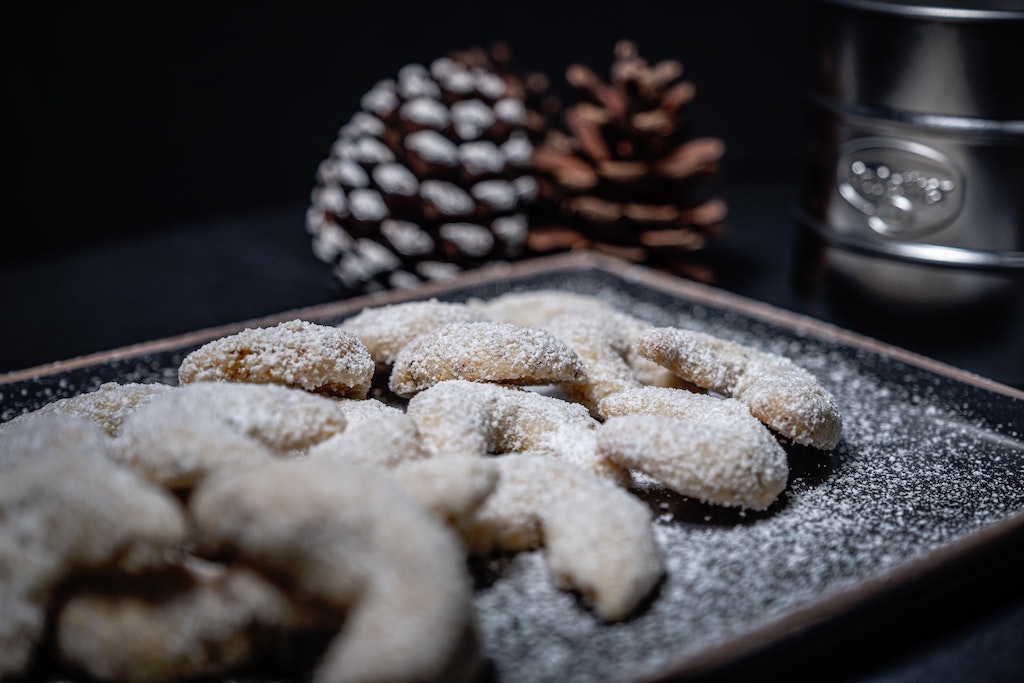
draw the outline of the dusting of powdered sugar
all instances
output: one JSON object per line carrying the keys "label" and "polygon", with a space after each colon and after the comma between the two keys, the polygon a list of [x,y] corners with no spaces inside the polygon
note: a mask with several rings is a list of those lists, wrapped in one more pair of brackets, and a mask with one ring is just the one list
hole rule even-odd
{"label": "dusting of powdered sugar", "polygon": [[[627,681],[654,675],[709,648],[729,644],[753,628],[770,623],[872,579],[880,579],[907,563],[1024,510],[1024,414],[1020,402],[855,346],[752,317],[736,310],[693,301],[598,270],[570,270],[524,276],[521,280],[477,283],[451,289],[442,299],[454,301],[484,300],[513,290],[554,289],[597,297],[616,308],[658,326],[677,326],[706,332],[786,357],[815,376],[834,397],[844,420],[839,445],[829,453],[787,445],[791,476],[786,490],[766,512],[746,512],[706,505],[670,492],[647,477],[633,475],[633,492],[652,508],[656,540],[665,558],[666,577],[651,600],[634,618],[611,624],[603,622],[571,593],[557,589],[551,580],[543,550],[474,561],[481,645],[499,683]],[[176,367],[189,348],[135,357],[1,386],[4,421],[55,399],[97,389],[105,381],[176,383]]]}
{"label": "dusting of powdered sugar", "polygon": [[972,413],[973,404],[952,403],[929,373],[909,367],[894,374],[895,361],[786,330],[731,312],[669,301],[655,304],[633,298],[619,288],[590,287],[589,293],[655,325],[672,325],[705,331],[787,357],[816,376],[834,396],[845,421],[841,441],[831,453],[790,447],[791,482],[777,503],[763,513],[741,513],[703,505],[668,492],[647,478],[636,477],[634,491],[649,502],[658,516],[655,531],[666,560],[667,576],[651,606],[629,622],[603,626],[543,578],[543,554],[521,554],[492,569],[500,578],[478,591],[485,651],[494,659],[500,682],[631,680],[656,673],[697,653],[866,580],[885,576],[888,571],[1024,509],[1024,486],[1015,472],[1024,464],[1024,434],[999,432]]}

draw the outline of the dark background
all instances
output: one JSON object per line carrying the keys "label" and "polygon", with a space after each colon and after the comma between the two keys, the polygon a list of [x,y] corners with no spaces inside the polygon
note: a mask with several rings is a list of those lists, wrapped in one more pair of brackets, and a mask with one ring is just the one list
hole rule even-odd
{"label": "dark background", "polygon": [[8,119],[3,131],[4,263],[172,228],[195,219],[301,205],[307,200],[315,168],[367,89],[411,61],[426,64],[452,50],[506,40],[521,66],[548,73],[555,91],[564,91],[564,68],[578,60],[606,76],[616,40],[631,37],[650,61],[679,58],[699,92],[690,114],[695,130],[727,140],[729,174],[778,174],[798,160],[801,12],[794,2],[700,2],[566,3],[519,0],[512,2],[389,2],[285,3],[281,2],[137,3],[13,3],[3,10],[3,108]]}

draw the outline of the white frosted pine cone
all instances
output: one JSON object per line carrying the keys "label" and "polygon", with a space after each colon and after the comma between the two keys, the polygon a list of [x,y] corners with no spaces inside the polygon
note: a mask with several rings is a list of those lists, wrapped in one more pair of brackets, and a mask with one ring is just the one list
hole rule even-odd
{"label": "white frosted pine cone", "polygon": [[440,58],[429,65],[411,64],[401,68],[395,78],[378,82],[361,100],[361,109],[341,129],[329,157],[320,164],[306,219],[316,257],[331,265],[341,285],[354,293],[408,287],[426,281],[449,278],[466,269],[517,258],[523,250],[528,230],[527,209],[538,193],[532,170],[533,145],[528,125],[532,122],[525,81],[491,61],[479,49]]}

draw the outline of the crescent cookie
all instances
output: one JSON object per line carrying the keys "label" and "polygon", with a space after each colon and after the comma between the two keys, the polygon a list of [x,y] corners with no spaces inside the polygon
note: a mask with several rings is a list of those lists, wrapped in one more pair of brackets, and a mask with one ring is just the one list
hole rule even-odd
{"label": "crescent cookie", "polygon": [[184,384],[208,381],[225,381],[261,384],[279,384],[334,396],[364,398],[368,392],[374,372],[374,362],[364,344],[353,334],[334,327],[293,319],[273,327],[248,329],[207,343],[186,356],[179,368],[179,383]]}
{"label": "crescent cookie", "polygon": [[473,299],[468,305],[480,311],[489,318],[496,321],[509,322],[532,327],[545,327],[556,317],[571,310],[585,310],[593,313],[615,311],[610,305],[593,296],[558,290],[545,289],[540,290],[507,293],[487,300]]}
{"label": "crescent cookie", "polygon": [[415,301],[369,308],[342,322],[338,327],[356,335],[365,345],[378,367],[392,365],[400,351],[417,337],[449,323],[483,321],[488,319],[484,312],[460,303],[443,302],[432,299],[427,301]]}
{"label": "crescent cookie", "polygon": [[[0,596],[0,680],[22,671],[45,632],[50,599],[60,585],[84,573],[118,565],[132,570],[160,562],[167,551],[179,547],[186,539],[186,520],[180,505],[169,493],[148,485],[131,472],[112,464],[102,445],[108,438],[96,424],[77,418],[57,415],[41,415],[6,429],[0,442]],[[68,437],[59,444],[31,433],[52,432]]]}
{"label": "crescent cookie", "polygon": [[[628,339],[628,348],[620,354],[633,371],[634,376],[644,385],[657,386],[682,386],[682,382],[666,369],[637,354],[633,348],[633,341],[640,332],[651,327],[650,323],[618,310],[606,302],[594,296],[567,291],[544,289],[534,291],[510,292],[487,300],[473,299],[468,305],[478,309],[495,321],[510,322],[526,326],[551,328],[552,323],[561,316],[571,314],[575,319],[586,318],[598,322],[602,329],[602,336],[612,333],[615,340]],[[559,325],[561,332],[567,325]]]}
{"label": "crescent cookie", "polygon": [[344,405],[333,399],[284,386],[220,382],[204,382],[182,387],[156,397],[126,419],[115,442],[115,458],[149,480],[176,490],[189,490],[212,472],[255,464],[276,456],[293,455],[342,432],[345,427]]}
{"label": "crescent cookie", "polygon": [[340,409],[345,418],[347,427],[364,422],[371,422],[381,418],[405,414],[402,409],[387,404],[380,400],[371,398],[361,399],[346,399],[340,398],[333,401]]}
{"label": "crescent cookie", "polygon": [[421,505],[451,525],[459,526],[473,514],[493,492],[498,482],[499,469],[494,458],[483,458],[476,456],[449,456],[403,462],[390,471],[404,489]]}
{"label": "crescent cookie", "polygon": [[463,536],[474,553],[484,554],[499,550],[516,551],[544,545],[551,575],[559,586],[579,592],[603,620],[612,621],[625,619],[650,592],[664,573],[663,560],[653,534],[650,509],[637,498],[606,480],[571,465],[539,456],[517,454],[494,458],[500,472],[497,489],[462,527]]}
{"label": "crescent cookie", "polygon": [[499,322],[450,323],[419,337],[402,349],[395,360],[390,379],[390,388],[396,395],[409,397],[444,380],[463,380],[520,385],[540,385],[583,380],[585,372],[581,361],[571,349],[546,330]]}
{"label": "crescent cookie", "polygon": [[437,518],[415,502],[387,472],[325,460],[279,461],[210,479],[197,489],[189,505],[202,547],[218,553],[231,552],[238,562],[290,582],[296,596],[344,615],[344,624],[323,658],[313,679],[318,682],[345,683],[379,681],[468,681],[480,662],[475,636],[472,588],[460,539]]}
{"label": "crescent cookie", "polygon": [[812,374],[786,358],[704,333],[674,328],[651,328],[637,337],[636,348],[640,354],[669,369],[681,378],[711,391],[735,398],[747,406],[752,414],[780,434],[799,444],[826,450],[834,448],[840,439],[842,420],[835,399]]}
{"label": "crescent cookie", "polygon": [[675,389],[647,387],[610,396],[601,402],[600,409],[608,417],[598,433],[598,452],[622,466],[648,474],[679,493],[709,503],[760,510],[769,507],[786,487],[789,472],[787,455],[770,431],[738,401]]}
{"label": "crescent cookie", "polygon": [[349,424],[344,431],[310,448],[308,454],[310,458],[334,458],[354,464],[390,468],[404,462],[425,459],[430,455],[423,445],[415,423],[405,414],[395,409],[395,414],[381,414],[375,419],[368,419]]}
{"label": "crescent cookie", "polygon": [[577,309],[559,315],[549,323],[548,328],[557,337],[569,345],[585,365],[586,381],[563,384],[560,388],[573,400],[583,404],[599,417],[598,403],[603,398],[615,393],[644,386],[626,359],[632,348],[634,337],[625,329],[618,314],[603,311],[596,313],[592,311]]}
{"label": "crescent cookie", "polygon": [[596,452],[597,431],[600,425],[584,406],[533,392],[505,386],[454,380],[440,383],[416,395],[409,401],[408,414],[417,425],[425,447],[435,455],[478,455],[510,453],[527,453],[556,458],[609,478],[623,485],[628,483],[628,473]]}
{"label": "crescent cookie", "polygon": [[259,651],[264,639],[302,620],[285,594],[257,573],[245,568],[227,568],[204,562],[200,571],[179,568],[140,580],[122,579],[115,585],[76,591],[61,607],[54,630],[58,655],[65,663],[97,679],[125,681],[129,683],[157,683],[197,677],[222,676],[250,662]]}
{"label": "crescent cookie", "polygon": [[98,425],[84,418],[36,410],[0,425],[0,474],[7,468],[18,464],[23,460],[57,454],[80,452],[88,455],[97,453],[109,458],[113,441]]}
{"label": "crescent cookie", "polygon": [[98,390],[51,402],[35,411],[18,417],[3,426],[12,424],[31,415],[42,414],[58,414],[79,417],[90,420],[100,426],[110,436],[116,436],[124,420],[135,410],[159,394],[174,389],[171,385],[155,383],[132,383],[122,384],[109,382],[101,385]]}

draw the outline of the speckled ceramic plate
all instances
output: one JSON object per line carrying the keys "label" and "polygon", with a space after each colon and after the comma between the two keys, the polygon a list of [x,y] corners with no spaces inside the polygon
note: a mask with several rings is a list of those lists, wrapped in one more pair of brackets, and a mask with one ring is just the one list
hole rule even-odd
{"label": "speckled ceramic plate", "polygon": [[174,381],[182,357],[201,343],[245,327],[297,317],[334,322],[371,305],[428,297],[452,300],[494,296],[509,291],[554,288],[595,295],[654,324],[696,328],[785,355],[813,373],[835,395],[844,416],[843,440],[830,454],[789,447],[791,478],[787,490],[767,512],[746,514],[703,505],[659,489],[637,492],[651,504],[669,573],[655,596],[632,620],[612,625],[602,624],[570,594],[551,586],[542,551],[477,563],[477,601],[483,645],[495,680],[502,682],[646,681],[696,674],[822,624],[1021,531],[1024,516],[1024,393],[815,321],[701,286],[591,255],[577,255],[479,272],[447,284],[285,313],[274,318],[198,332],[0,377],[1,417],[6,420],[55,399],[95,389],[104,381]]}

